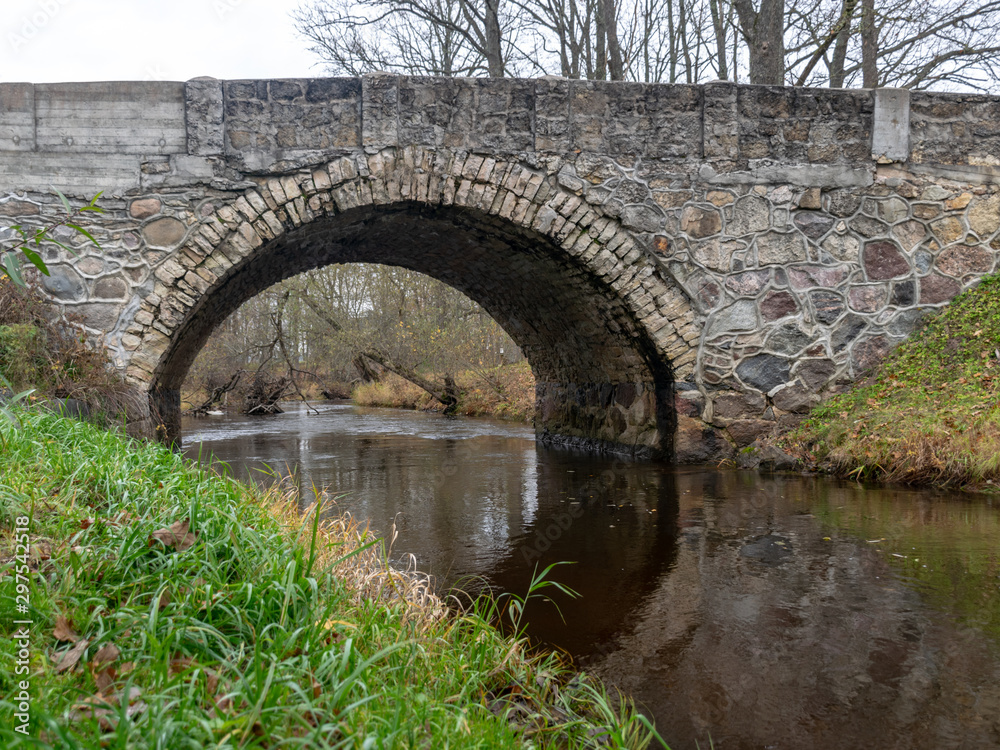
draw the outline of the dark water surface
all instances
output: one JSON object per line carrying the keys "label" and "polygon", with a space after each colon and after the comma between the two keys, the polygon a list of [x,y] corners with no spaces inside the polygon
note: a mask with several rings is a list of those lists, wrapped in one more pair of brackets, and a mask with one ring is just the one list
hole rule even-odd
{"label": "dark water surface", "polygon": [[296,467],[303,486],[329,487],[343,509],[385,534],[397,523],[393,557],[409,554],[445,588],[457,581],[467,591],[487,583],[497,591],[525,592],[535,564],[575,561],[555,569],[555,578],[583,594],[579,600],[558,599],[565,625],[549,604],[529,608],[530,634],[571,653],[582,666],[634,696],[673,748],[767,748],[1000,748],[1000,499],[923,490],[873,488],[821,478],[621,462],[535,446],[531,428],[491,421],[340,405],[321,405],[317,416],[293,404],[287,414],[264,418],[212,417],[184,423],[185,452],[224,459],[240,477],[261,466]]}

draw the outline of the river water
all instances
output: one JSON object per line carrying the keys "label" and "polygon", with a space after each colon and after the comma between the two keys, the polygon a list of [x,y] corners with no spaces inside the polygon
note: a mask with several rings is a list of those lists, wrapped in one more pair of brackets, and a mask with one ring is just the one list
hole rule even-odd
{"label": "river water", "polygon": [[580,593],[578,600],[556,595],[556,605],[538,603],[527,611],[530,635],[569,653],[581,667],[632,695],[673,748],[862,748],[1000,748],[1000,498],[898,488],[875,488],[823,478],[626,462],[536,446],[531,428],[494,421],[324,403],[314,415],[297,405],[274,417],[215,416],[184,422],[185,453],[226,461],[237,476],[262,478],[257,468],[295,469],[303,488],[326,487],[341,508],[383,533],[398,532],[390,555],[435,576],[442,593],[457,583],[463,590],[525,593],[534,568],[565,560],[551,575]]}

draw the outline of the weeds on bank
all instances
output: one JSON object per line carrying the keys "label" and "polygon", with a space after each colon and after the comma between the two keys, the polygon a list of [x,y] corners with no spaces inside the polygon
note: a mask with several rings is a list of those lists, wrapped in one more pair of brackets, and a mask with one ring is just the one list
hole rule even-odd
{"label": "weeds on bank", "polygon": [[909,482],[931,482],[949,485],[972,485],[1000,480],[1000,277],[994,276],[953,300],[949,306],[927,318],[918,330],[886,358],[877,372],[866,382],[816,408],[802,426],[786,438],[786,445],[808,460],[823,465],[840,474],[857,478]]}
{"label": "weeds on bank", "polygon": [[82,423],[28,410],[0,423],[7,449],[0,456],[0,628],[10,636],[23,615],[14,610],[16,552],[12,534],[17,516],[30,517],[29,597],[31,722],[29,739],[14,730],[17,645],[9,636],[0,643],[0,745],[68,748],[127,747],[195,748],[208,747],[645,747],[656,734],[628,703],[617,704],[598,683],[568,671],[556,655],[530,653],[523,637],[504,637],[492,626],[497,604],[482,599],[461,614],[450,614],[421,578],[391,570],[369,534],[344,517],[324,521],[318,505],[302,517],[287,486],[262,489],[210,474],[160,447],[133,442]]}
{"label": "weeds on bank", "polygon": [[139,389],[124,382],[111,365],[105,352],[89,345],[82,326],[72,321],[54,322],[46,317],[46,306],[33,290],[18,287],[8,279],[0,278],[0,375],[4,380],[2,386],[17,389],[34,389],[37,397],[73,398],[86,403],[94,416],[104,415],[106,423],[118,423],[125,414],[131,420],[144,416],[148,399]]}

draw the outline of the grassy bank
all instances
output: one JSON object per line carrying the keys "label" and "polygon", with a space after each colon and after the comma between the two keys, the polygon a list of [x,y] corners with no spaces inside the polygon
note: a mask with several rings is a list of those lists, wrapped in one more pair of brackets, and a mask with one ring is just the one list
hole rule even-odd
{"label": "grassy bank", "polygon": [[872,377],[815,409],[805,423],[784,439],[784,446],[810,463],[840,475],[879,480],[977,487],[1000,481],[1000,277],[994,276],[954,300],[949,306],[928,317],[918,330],[891,353]]}
{"label": "grassy bank", "polygon": [[[455,413],[467,416],[485,416],[516,421],[530,422],[534,413],[534,379],[527,361],[481,371],[462,371],[454,377],[461,393]],[[424,410],[443,410],[443,405],[425,391],[400,377],[389,374],[379,382],[359,385],[351,393],[352,398],[358,405]]]}
{"label": "grassy bank", "polygon": [[[182,748],[221,747],[643,747],[651,734],[627,706],[617,715],[601,685],[568,671],[555,656],[528,654],[524,641],[503,636],[488,622],[497,609],[485,603],[464,614],[452,614],[419,579],[389,570],[365,533],[343,519],[319,522],[317,513],[298,516],[291,493],[253,488],[203,471],[159,446],[135,443],[88,425],[30,411],[20,416],[20,426],[0,420],[0,552],[3,568],[0,626],[5,634],[0,652],[0,746]],[[17,731],[19,680],[28,680],[30,719],[26,736]],[[22,619],[31,619],[26,675],[18,675],[21,642],[13,640]],[[31,553],[19,561],[16,534],[20,520],[28,524]],[[31,602],[26,614],[16,610],[18,592]]]}

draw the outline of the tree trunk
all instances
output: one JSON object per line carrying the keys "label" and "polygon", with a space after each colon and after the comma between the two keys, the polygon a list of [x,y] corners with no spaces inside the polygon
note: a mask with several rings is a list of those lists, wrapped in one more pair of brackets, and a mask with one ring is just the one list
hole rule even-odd
{"label": "tree trunk", "polygon": [[878,47],[877,30],[875,20],[874,0],[862,0],[862,17],[861,21],[863,87],[871,89],[878,87],[878,71],[877,67]]}
{"label": "tree trunk", "polygon": [[844,0],[841,18],[842,22],[840,27],[837,31],[831,63],[830,72],[830,88],[843,88],[845,77],[844,65],[845,66],[847,50],[851,31],[851,22],[858,0]]}
{"label": "tree trunk", "polygon": [[784,7],[784,0],[761,0],[760,12],[755,11],[751,0],[733,0],[738,15],[741,31],[748,45],[750,61],[749,72],[751,84],[783,85],[785,68],[783,39],[785,18]]}
{"label": "tree trunk", "polygon": [[844,75],[844,64],[849,33],[850,21],[858,0],[844,0],[841,12],[827,37],[819,44],[795,83],[796,86],[805,86],[809,76],[815,66],[826,53],[830,46],[836,41],[839,47],[835,49],[833,61],[830,66],[831,87],[835,76],[834,71],[839,71],[837,88],[842,86]]}
{"label": "tree trunk", "polygon": [[381,374],[370,365],[368,360],[364,356],[358,355],[351,361],[358,372],[361,380],[365,383],[376,383],[381,381]]}
{"label": "tree trunk", "polygon": [[596,37],[596,59],[594,75],[595,80],[606,80],[607,76],[607,38],[603,10],[603,6],[604,0],[600,0],[597,14],[595,19]]}
{"label": "tree trunk", "polygon": [[623,80],[624,74],[622,57],[617,32],[616,8],[615,0],[599,0],[598,6],[603,22],[607,43],[607,62],[611,80],[616,81]]}
{"label": "tree trunk", "polygon": [[450,375],[446,375],[443,387],[424,378],[414,371],[393,361],[384,353],[375,349],[371,348],[363,351],[360,356],[369,358],[383,367],[417,386],[445,405],[445,413],[452,413],[458,401],[458,389]]}
{"label": "tree trunk", "polygon": [[721,14],[721,10],[719,6],[721,0],[710,0],[710,8],[716,41],[718,74],[720,80],[728,80],[729,75],[728,70],[724,20]]}
{"label": "tree trunk", "polygon": [[485,7],[485,22],[486,52],[488,71],[490,78],[500,78],[505,76],[505,68],[503,58],[501,32],[499,20],[499,6],[500,0],[486,0]]}

